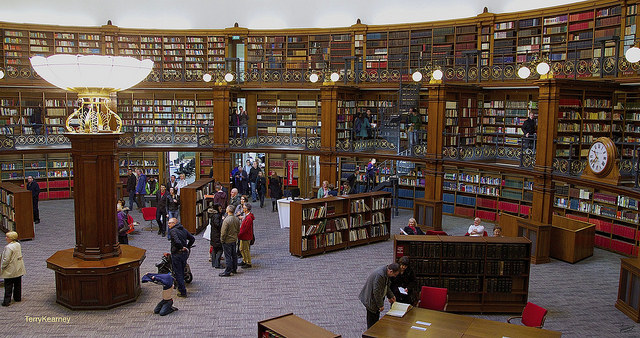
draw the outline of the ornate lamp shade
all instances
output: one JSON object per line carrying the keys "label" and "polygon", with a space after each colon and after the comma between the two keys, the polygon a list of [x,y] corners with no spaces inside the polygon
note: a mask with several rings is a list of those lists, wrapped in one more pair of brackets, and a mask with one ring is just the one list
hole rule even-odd
{"label": "ornate lamp shade", "polygon": [[148,60],[139,60],[129,57],[92,55],[53,55],[48,57],[35,56],[30,59],[34,69],[43,79],[60,88],[78,93],[81,103],[79,108],[67,118],[66,125],[67,130],[71,132],[87,133],[108,132],[119,132],[123,122],[118,115],[108,108],[109,94],[130,88],[146,78],[152,69],[154,61]]}

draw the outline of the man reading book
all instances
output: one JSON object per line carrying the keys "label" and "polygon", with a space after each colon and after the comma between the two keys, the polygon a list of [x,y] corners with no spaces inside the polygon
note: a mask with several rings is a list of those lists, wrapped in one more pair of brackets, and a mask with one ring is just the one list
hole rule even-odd
{"label": "man reading book", "polygon": [[396,262],[391,264],[378,268],[371,273],[362,289],[359,297],[362,303],[365,307],[367,311],[367,328],[369,328],[375,324],[379,319],[380,313],[384,308],[384,301],[385,295],[389,300],[390,304],[393,304],[395,297],[391,291],[390,286],[390,278],[398,275],[400,268]]}

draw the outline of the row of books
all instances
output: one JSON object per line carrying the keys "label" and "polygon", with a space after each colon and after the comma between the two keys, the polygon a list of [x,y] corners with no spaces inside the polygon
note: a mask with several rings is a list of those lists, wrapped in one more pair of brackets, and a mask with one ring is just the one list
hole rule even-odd
{"label": "row of books", "polygon": [[486,278],[486,292],[493,292],[508,293],[512,292],[512,288],[513,280],[510,278]]}
{"label": "row of books", "polygon": [[351,202],[351,212],[363,212],[370,211],[370,209],[368,205],[366,204],[364,199],[359,199],[361,200],[355,200]]}
{"label": "row of books", "polygon": [[446,274],[483,274],[483,265],[484,265],[482,260],[442,260],[442,268],[441,273]]}
{"label": "row of books", "polygon": [[0,189],[0,202],[11,207],[15,206],[14,205],[14,195],[6,190],[2,189]]}
{"label": "row of books", "polygon": [[8,205],[4,204],[0,204],[0,214],[10,219],[10,220],[14,220],[15,218],[15,210],[11,207]]}
{"label": "row of books", "polygon": [[374,199],[373,202],[373,210],[377,210],[381,209],[390,208],[391,206],[391,198],[380,198],[378,199]]}
{"label": "row of books", "polygon": [[524,261],[520,260],[521,261],[486,261],[486,275],[498,275],[502,276],[509,275],[520,275],[528,273],[527,269],[528,263]]}
{"label": "row of books", "polygon": [[343,241],[341,232],[334,232],[332,233],[320,234],[309,236],[311,237],[303,238],[301,243],[302,247],[302,251],[312,250],[314,249],[341,244]]}
{"label": "row of books", "polygon": [[9,231],[15,231],[16,229],[16,225],[12,218],[9,218],[5,216],[3,216],[1,220],[2,227],[8,232]]}

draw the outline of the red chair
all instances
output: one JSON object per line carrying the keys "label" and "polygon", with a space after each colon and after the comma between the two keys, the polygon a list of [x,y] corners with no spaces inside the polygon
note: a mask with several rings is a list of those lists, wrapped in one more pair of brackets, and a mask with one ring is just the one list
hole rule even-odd
{"label": "red chair", "polygon": [[427,230],[426,233],[426,235],[442,235],[446,236],[448,235],[447,233],[443,231]]}
{"label": "red chair", "polygon": [[422,286],[420,300],[418,307],[428,309],[440,311],[444,311],[446,308],[448,297],[448,290],[445,288],[439,288],[424,286]]}
{"label": "red chair", "polygon": [[521,316],[516,316],[508,318],[506,322],[511,323],[511,320],[517,318],[521,318],[521,323],[526,326],[533,327],[542,328],[544,324],[548,310],[530,302],[528,302],[525,307],[523,311]]}
{"label": "red chair", "polygon": [[484,231],[483,233],[483,237],[487,237],[488,235],[487,231]]}
{"label": "red chair", "polygon": [[143,217],[144,221],[149,221],[149,228],[145,228],[145,230],[153,230],[153,223],[156,219],[156,212],[157,208],[155,207],[142,207],[141,210]]}

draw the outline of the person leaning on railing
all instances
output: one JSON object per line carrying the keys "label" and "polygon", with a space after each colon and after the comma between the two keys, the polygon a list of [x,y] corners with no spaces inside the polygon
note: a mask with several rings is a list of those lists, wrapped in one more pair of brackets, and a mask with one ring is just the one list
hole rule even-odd
{"label": "person leaning on railing", "polygon": [[521,127],[524,135],[524,147],[527,149],[533,149],[534,145],[534,140],[536,133],[536,122],[534,118],[534,114],[529,108],[528,114],[528,118],[526,119]]}

